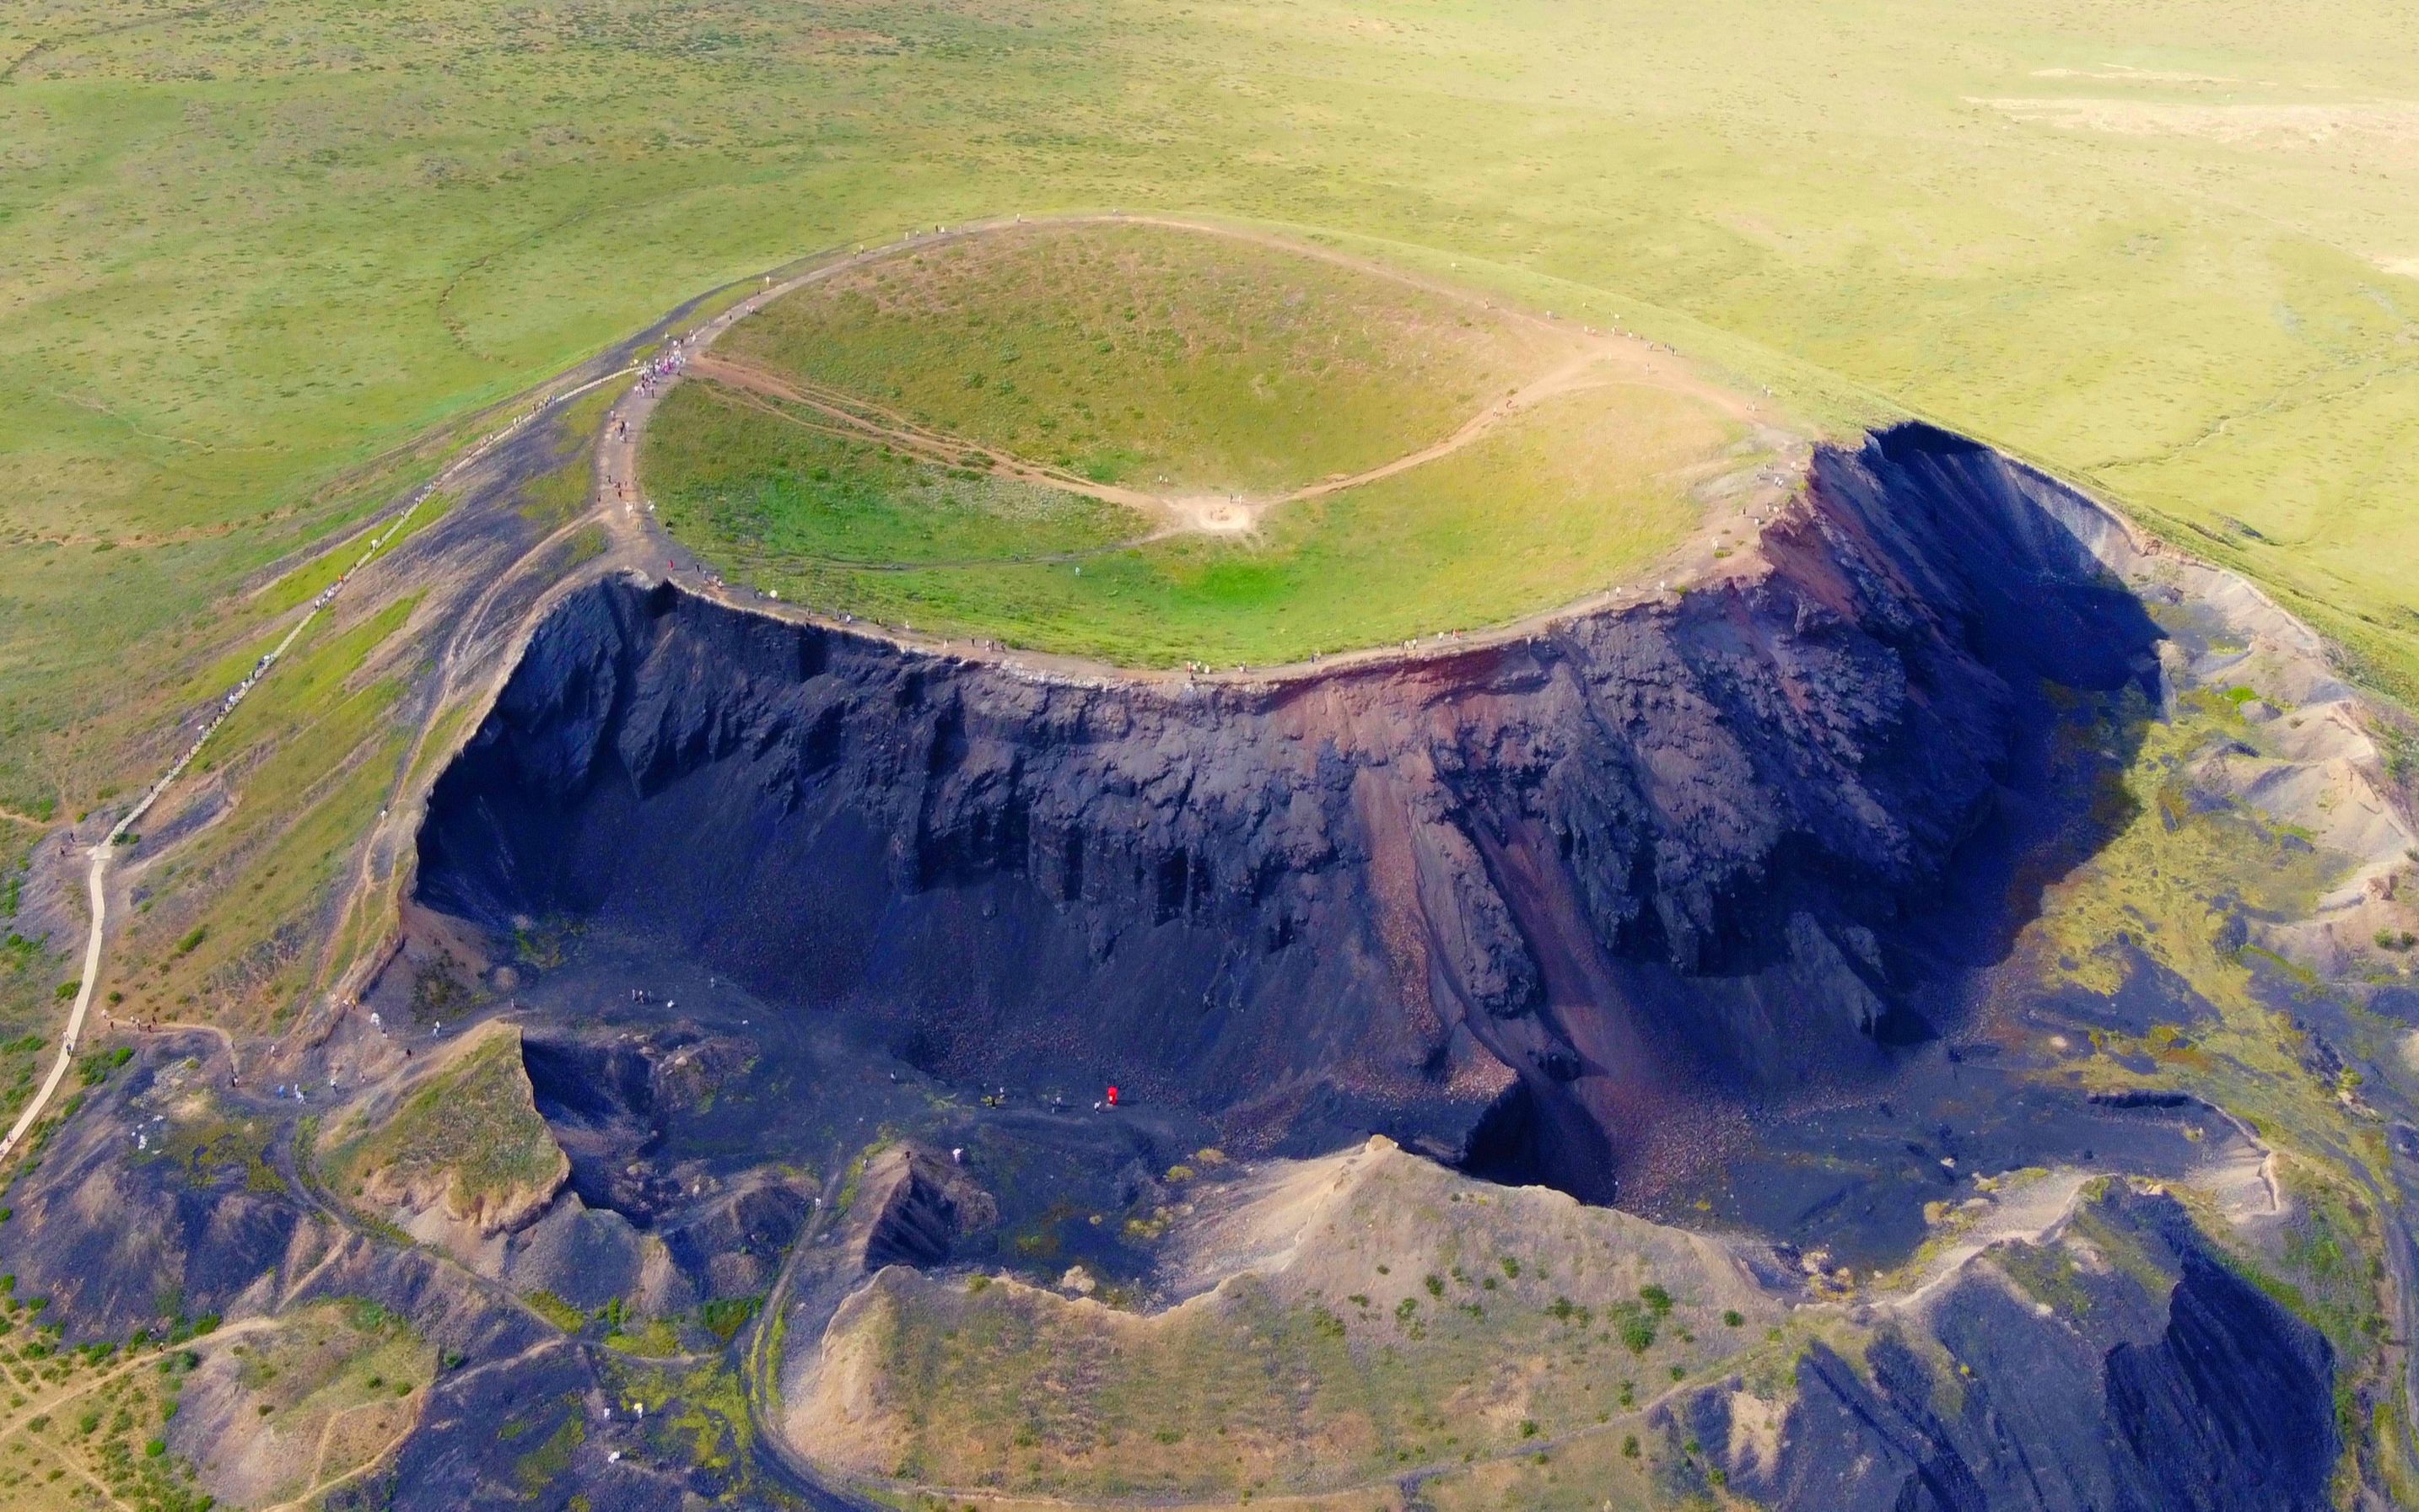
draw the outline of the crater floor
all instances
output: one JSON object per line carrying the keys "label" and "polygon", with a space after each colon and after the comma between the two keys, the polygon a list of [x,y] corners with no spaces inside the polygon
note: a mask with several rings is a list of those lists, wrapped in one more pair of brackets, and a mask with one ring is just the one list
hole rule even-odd
{"label": "crater floor", "polygon": [[1225,227],[1115,217],[994,226],[863,253],[765,292],[703,331],[667,392],[642,391],[616,413],[637,438],[635,471],[608,477],[609,496],[654,521],[707,573],[826,614],[1132,666],[1296,662],[1416,637],[1486,630],[1645,579],[1696,569],[1784,496],[1807,445],[1785,423],[1650,342],[1533,313],[1317,246]]}

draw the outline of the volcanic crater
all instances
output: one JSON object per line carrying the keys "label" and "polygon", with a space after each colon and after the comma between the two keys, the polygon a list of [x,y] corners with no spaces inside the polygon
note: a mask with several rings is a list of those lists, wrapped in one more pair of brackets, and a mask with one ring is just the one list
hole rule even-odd
{"label": "volcanic crater", "polygon": [[1764,1114],[1885,1078],[1903,1051],[1956,1024],[1975,977],[2003,952],[2075,804],[2045,779],[2055,690],[2159,692],[2158,626],[2100,555],[2119,528],[2086,501],[1979,446],[1912,425],[1817,455],[1799,499],[1764,528],[1755,563],[1692,588],[1411,658],[1251,681],[1066,679],[732,607],[667,584],[615,578],[578,593],[541,626],[486,720],[433,788],[420,841],[416,903],[494,941],[575,921],[589,949],[685,961],[784,1011],[861,1029],[902,1063],[951,1084],[1174,1107],[1203,1119],[1236,1152],[1315,1155],[1374,1133],[1483,1173],[1550,1183],[1590,1200],[1649,1199]]}

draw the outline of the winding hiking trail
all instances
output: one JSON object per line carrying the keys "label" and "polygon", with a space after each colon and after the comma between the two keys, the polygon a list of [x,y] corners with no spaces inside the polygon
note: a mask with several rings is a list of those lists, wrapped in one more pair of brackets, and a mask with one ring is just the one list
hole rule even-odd
{"label": "winding hiking trail", "polygon": [[[822,260],[784,278],[765,274],[759,289],[702,322],[689,333],[698,376],[733,392],[765,393],[808,407],[836,428],[961,465],[967,451],[978,451],[1018,477],[1136,508],[1163,523],[1142,541],[1179,533],[1240,533],[1256,529],[1261,515],[1277,504],[1321,497],[1400,472],[1461,450],[1530,406],[1600,381],[1628,381],[1684,392],[1747,424],[1767,427],[1756,406],[1634,336],[1584,332],[1586,349],[1469,419],[1449,437],[1361,473],[1256,501],[1160,495],[1102,485],[928,429],[853,396],[793,388],[761,370],[706,356],[718,334],[768,302],[844,271],[897,254],[1025,225],[1146,224],[1277,248],[1488,307],[1493,302],[1461,286],[1264,231],[1171,217],[1076,215],[989,220]],[[223,701],[185,751],[87,854],[88,926],[83,970],[52,1070],[0,1142],[0,1161],[14,1153],[50,1108],[81,1044],[105,951],[110,875],[116,847],[183,773],[210,737],[351,581],[406,526],[428,499],[555,406],[635,371],[624,365],[568,388],[559,388],[578,368],[543,384],[530,404],[480,440],[409,497],[346,573],[311,603],[281,640]],[[655,406],[681,374],[659,385],[635,387],[614,406],[597,440],[596,484],[590,510],[540,544],[549,545],[589,522],[603,524],[614,547],[602,567],[657,562],[693,591],[757,610],[804,618],[800,610],[725,589],[701,569],[679,572],[673,547],[644,514],[636,466],[637,441]],[[1012,669],[1093,678],[1120,671],[1084,658],[945,641],[852,619],[852,631],[901,644],[989,656]],[[1458,651],[1536,632],[1572,612],[1641,594],[1626,588],[1439,643]],[[1382,646],[1278,669],[1251,669],[1253,680],[1399,656],[1407,647]],[[540,554],[532,549],[489,588],[465,629],[476,630],[502,585]],[[452,637],[442,662],[445,695],[454,692],[467,635]],[[1127,670],[1123,674],[1148,680],[1189,680],[1190,674]],[[1610,363],[1627,370],[1621,378],[1591,380],[1591,370]],[[1708,562],[1673,563],[1675,577],[1702,572]],[[1507,306],[1514,317],[1547,327],[1548,318]],[[425,725],[414,735],[414,763],[429,733]]]}
{"label": "winding hiking trail", "polygon": [[[1601,372],[1626,357],[1613,337],[1589,336],[1586,348],[1483,409],[1444,438],[1370,468],[1270,496],[1166,494],[1097,482],[1065,470],[1023,458],[989,444],[928,427],[851,394],[802,379],[783,378],[752,363],[701,354],[686,366],[685,376],[722,389],[779,402],[748,404],[749,408],[818,433],[879,443],[934,466],[958,469],[980,457],[994,473],[1119,505],[1160,519],[1157,529],[1097,549],[1111,552],[1186,533],[1238,534],[1256,529],[1262,517],[1278,506],[1323,498],[1379,481],[1459,453],[1525,411],[1554,397],[1641,380]],[[796,405],[822,418],[810,421],[780,406]]]}
{"label": "winding hiking trail", "polygon": [[[610,409],[598,442],[594,517],[608,528],[622,563],[729,608],[825,627],[904,649],[994,664],[1019,675],[1187,687],[1209,682],[1264,686],[1388,661],[1457,656],[1549,634],[1571,618],[1632,605],[1755,567],[1752,532],[1718,556],[1718,532],[1780,507],[1811,443],[1778,409],[1705,377],[1689,358],[1631,332],[1576,326],[1444,280],[1256,228],[1175,217],[1122,213],[989,219],[863,248],[763,279],[760,288],[689,331],[684,366],[662,382],[633,387]],[[952,468],[976,452],[1018,479],[1133,508],[1155,524],[1136,536],[1093,547],[1010,559],[898,562],[825,559],[828,565],[885,574],[960,567],[1074,563],[1179,535],[1249,535],[1271,509],[1379,481],[1465,449],[1531,407],[1585,388],[1635,385],[1684,395],[1747,427],[1773,454],[1753,466],[1754,486],[1708,513],[1684,544],[1606,589],[1505,622],[1271,664],[1194,670],[1119,665],[1074,653],[1038,651],[986,639],[939,635],[787,602],[775,594],[728,582],[672,538],[655,519],[637,463],[639,445],[655,409],[674,386],[693,379],[725,402],[760,404],[793,424],[884,444]],[[1432,443],[1356,474],[1317,482],[1277,496],[1166,495],[1104,485],[923,426],[871,401],[713,354],[716,340],[733,324],[795,291],[886,259],[1004,231],[1092,224],[1144,224],[1263,246],[1377,276],[1545,330],[1579,349]]]}
{"label": "winding hiking trail", "polygon": [[538,417],[561,403],[621,375],[617,372],[560,393],[550,393],[485,436],[410,495],[347,570],[312,600],[281,640],[223,699],[182,754],[88,851],[87,883],[90,915],[82,973],[53,1068],[5,1136],[0,1136],[0,1162],[10,1156],[43,1116],[72,1064],[100,979],[108,925],[108,877],[116,849],[196,758],[208,740],[351,582],[399,533],[431,497]]}

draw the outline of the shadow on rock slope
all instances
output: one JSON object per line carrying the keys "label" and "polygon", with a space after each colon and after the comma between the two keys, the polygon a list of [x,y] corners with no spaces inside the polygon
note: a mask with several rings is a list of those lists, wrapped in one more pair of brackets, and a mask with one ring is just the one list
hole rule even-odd
{"label": "shadow on rock slope", "polygon": [[2093,549],[2116,526],[2085,501],[1970,442],[1912,425],[1818,457],[1806,495],[1764,532],[1759,559],[1705,586],[1443,656],[1246,684],[1051,680],[734,609],[667,587],[611,580],[574,597],[542,627],[482,729],[435,787],[420,841],[418,902],[502,937],[539,919],[578,918],[592,932],[701,963],[795,1011],[876,1026],[905,1059],[944,1078],[1103,1084],[1201,1112],[1240,1152],[1315,1153],[1374,1131],[1488,1174],[1546,1181],[1595,1201],[1687,1163],[1716,1131],[1826,1088],[1868,1082],[1956,1015],[1970,974],[2002,951],[2045,873],[2017,865],[2063,823],[2042,774],[2052,689],[2157,688],[2156,625]]}

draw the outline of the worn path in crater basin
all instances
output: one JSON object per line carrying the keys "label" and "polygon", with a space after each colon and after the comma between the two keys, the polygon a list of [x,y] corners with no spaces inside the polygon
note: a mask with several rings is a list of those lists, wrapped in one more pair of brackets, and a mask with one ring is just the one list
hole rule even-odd
{"label": "worn path in crater basin", "polygon": [[[1700,375],[1685,358],[1644,338],[1584,328],[1585,349],[1472,415],[1447,437],[1367,470],[1271,497],[1166,495],[1102,484],[926,427],[855,394],[808,384],[710,354],[729,327],[790,294],[901,251],[945,245],[1020,224],[1140,224],[1225,238],[1334,264],[1568,334],[1567,325],[1388,265],[1251,229],[1162,216],[1071,216],[987,221],[851,254],[766,286],[695,329],[686,372],[735,402],[756,405],[795,424],[890,445],[924,462],[957,467],[967,453],[980,454],[1010,477],[1126,506],[1160,522],[1149,532],[1104,547],[1021,561],[1071,562],[1179,535],[1237,535],[1255,531],[1270,511],[1390,478],[1467,449],[1527,409],[1557,397],[1595,388],[1631,386],[1681,393],[1749,428],[1780,454],[1752,490],[1708,514],[1685,546],[1624,586],[1536,611],[1492,628],[1345,652],[1285,665],[1198,673],[1116,666],[1075,656],[1009,648],[995,642],[919,635],[910,627],[850,619],[850,630],[904,647],[932,649],[1063,676],[1178,682],[1223,676],[1255,681],[1386,660],[1410,651],[1462,650],[1533,637],[1564,618],[1666,594],[1713,575],[1752,572],[1758,563],[1752,531],[1717,560],[1716,535],[1724,522],[1743,522],[1777,505],[1810,449],[1758,403]],[[609,414],[599,440],[594,508],[630,561],[702,595],[796,621],[831,625],[842,622],[719,580],[657,524],[648,506],[637,456],[648,419],[681,374],[668,381],[629,391]],[[857,570],[882,570],[880,563],[850,563]]]}
{"label": "worn path in crater basin", "polygon": [[[1480,410],[1446,438],[1357,473],[1335,477],[1272,497],[1163,494],[1101,483],[958,436],[938,432],[856,397],[824,386],[787,379],[749,363],[705,356],[689,364],[687,373],[723,389],[778,401],[768,405],[753,397],[741,401],[764,413],[824,433],[879,442],[939,467],[958,467],[977,454],[1006,476],[1121,505],[1159,518],[1161,525],[1147,533],[1063,558],[1118,550],[1181,534],[1241,534],[1256,529],[1267,513],[1279,506],[1321,498],[1399,474],[1461,451],[1513,417],[1552,397],[1622,384],[1670,387],[1602,371],[1633,356],[1620,338],[1594,336],[1584,351]],[[1733,396],[1729,410],[1735,418],[1749,419]],[[801,407],[817,418],[797,415],[782,405]]]}

